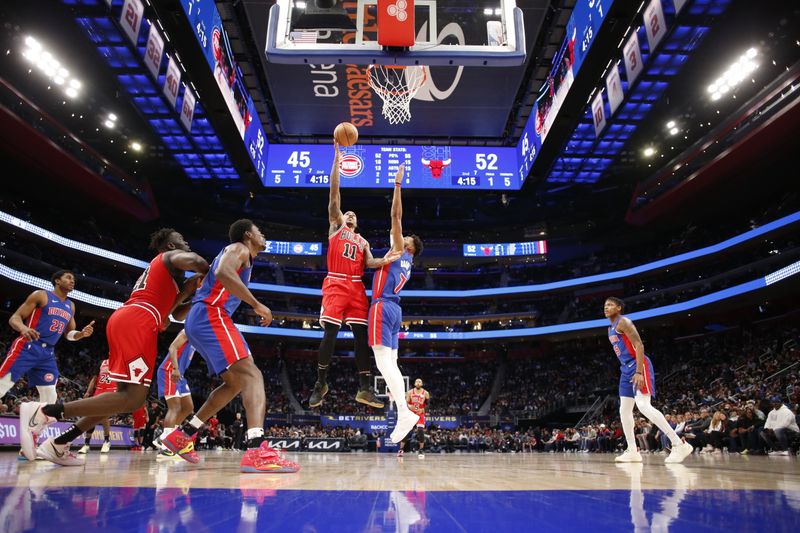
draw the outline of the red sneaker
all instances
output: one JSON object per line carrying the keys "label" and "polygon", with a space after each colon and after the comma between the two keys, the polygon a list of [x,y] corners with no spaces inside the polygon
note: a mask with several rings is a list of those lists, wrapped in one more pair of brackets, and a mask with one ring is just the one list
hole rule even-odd
{"label": "red sneaker", "polygon": [[241,472],[250,473],[294,473],[300,471],[300,465],[286,459],[276,450],[270,447],[266,440],[260,447],[246,450],[242,458],[240,465]]}
{"label": "red sneaker", "polygon": [[177,428],[166,437],[162,439],[162,444],[171,451],[187,461],[194,464],[198,463],[200,459],[194,448],[194,439],[178,428]]}

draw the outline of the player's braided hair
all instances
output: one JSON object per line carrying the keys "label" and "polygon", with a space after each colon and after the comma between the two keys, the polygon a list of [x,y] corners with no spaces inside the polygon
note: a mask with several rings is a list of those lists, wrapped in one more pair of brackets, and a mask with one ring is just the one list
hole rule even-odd
{"label": "player's braided hair", "polygon": [[178,232],[173,228],[162,228],[151,234],[150,239],[149,249],[160,252],[166,251],[167,244],[170,240],[172,233]]}

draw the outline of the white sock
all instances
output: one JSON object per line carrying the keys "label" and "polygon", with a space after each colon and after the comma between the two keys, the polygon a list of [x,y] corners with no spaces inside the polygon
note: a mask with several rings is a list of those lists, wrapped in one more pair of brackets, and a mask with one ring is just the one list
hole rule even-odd
{"label": "white sock", "polygon": [[55,385],[49,385],[45,386],[37,386],[37,391],[38,389],[40,399],[39,401],[46,404],[53,404],[57,402],[57,396],[56,389]]}
{"label": "white sock", "polygon": [[249,428],[247,431],[247,439],[250,440],[263,437],[264,435],[264,429],[260,427],[255,427],[257,428]]}
{"label": "white sock", "polygon": [[372,347],[375,356],[376,364],[390,391],[397,406],[398,414],[405,413],[409,410],[406,400],[405,382],[397,364],[397,351],[385,346],[377,345]]}
{"label": "white sock", "polygon": [[190,425],[195,428],[200,429],[204,424],[204,422],[195,415],[194,415],[190,421],[189,422]]}
{"label": "white sock", "polygon": [[635,401],[638,411],[656,425],[670,440],[673,446],[682,444],[680,438],[664,417],[662,413],[651,405],[651,395],[646,395],[637,391]]}
{"label": "white sock", "polygon": [[627,448],[632,451],[637,451],[634,429],[634,425],[633,408],[636,403],[634,398],[626,397],[620,397],[620,416],[624,435],[627,442]]}

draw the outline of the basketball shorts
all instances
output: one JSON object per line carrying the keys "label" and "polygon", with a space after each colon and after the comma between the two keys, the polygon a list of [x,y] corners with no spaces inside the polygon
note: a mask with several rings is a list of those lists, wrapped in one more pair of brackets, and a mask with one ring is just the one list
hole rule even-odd
{"label": "basketball shorts", "polygon": [[363,282],[344,279],[340,280],[326,277],[322,287],[322,306],[320,312],[320,323],[325,322],[339,326],[357,324],[368,326],[368,319],[369,303],[367,299]]}
{"label": "basketball shorts", "polygon": [[171,372],[167,372],[162,364],[158,370],[157,375],[159,396],[168,399],[175,397],[183,397],[191,394],[187,380],[182,376],[180,380],[176,381],[172,379]]}
{"label": "basketball shorts", "polygon": [[[635,392],[632,380],[636,370],[636,365],[635,360],[620,367],[621,373],[619,385],[619,396],[635,398]],[[645,363],[642,370],[644,380],[644,384],[639,391],[643,394],[650,394],[654,399],[656,394],[655,385],[655,377],[652,363],[649,357],[645,357]]]}
{"label": "basketball shorts", "polygon": [[0,378],[11,373],[11,378],[15,382],[24,376],[28,377],[29,386],[55,386],[59,376],[53,346],[35,341],[28,341],[23,337],[18,337],[12,344],[0,369]]}
{"label": "basketball shorts", "polygon": [[[425,428],[426,423],[426,419],[424,411],[423,413],[419,415],[420,417],[416,425],[417,428]],[[415,413],[418,414],[420,413]]]}
{"label": "basketball shorts", "polygon": [[233,364],[250,356],[249,346],[242,335],[235,326],[231,318],[223,308],[212,306],[199,302],[192,306],[186,318],[185,325],[185,331],[190,343],[203,358],[212,374],[218,375],[224,372]]}
{"label": "basketball shorts", "polygon": [[134,430],[142,429],[146,427],[148,420],[148,414],[145,406],[143,405],[132,413],[133,419],[133,426],[132,426]]}
{"label": "basketball shorts", "polygon": [[399,334],[402,321],[402,310],[399,304],[386,300],[379,300],[372,303],[369,313],[368,340],[369,346],[381,345],[390,348],[394,350],[398,349]]}
{"label": "basketball shorts", "polygon": [[106,328],[107,339],[109,347],[109,376],[112,381],[145,385],[150,387],[156,363],[157,353],[157,339],[159,332],[159,327],[152,313],[145,309],[135,306],[123,306],[114,312],[109,319]]}

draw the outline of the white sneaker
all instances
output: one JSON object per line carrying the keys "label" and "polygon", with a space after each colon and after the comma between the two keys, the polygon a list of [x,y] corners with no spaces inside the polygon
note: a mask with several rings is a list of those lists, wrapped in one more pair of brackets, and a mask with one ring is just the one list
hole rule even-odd
{"label": "white sneaker", "polygon": [[106,441],[105,440],[101,448],[100,453],[103,454],[109,453],[110,449],[110,442]]}
{"label": "white sneaker", "polygon": [[86,444],[85,443],[77,453],[80,454],[87,454],[90,450],[90,445]]}
{"label": "white sneaker", "polygon": [[84,466],[85,462],[83,458],[80,458],[69,450],[69,445],[65,446],[63,451],[59,452],[54,443],[54,438],[51,437],[36,449],[37,455],[46,460],[64,466]]}
{"label": "white sneaker", "polygon": [[772,451],[767,454],[770,456],[788,456],[789,454],[790,453],[786,450],[782,450],[784,451]]}
{"label": "white sneaker", "polygon": [[36,447],[35,436],[41,433],[47,425],[55,422],[55,419],[48,416],[41,412],[41,407],[46,404],[38,402],[25,402],[20,405],[20,436],[21,450],[24,456],[30,461],[36,461]]}
{"label": "white sneaker", "polygon": [[397,423],[390,436],[391,441],[396,444],[401,442],[414,427],[420,419],[419,415],[416,414],[409,410],[402,413],[399,413]]}
{"label": "white sneaker", "polygon": [[679,445],[673,445],[672,450],[669,456],[665,459],[665,463],[682,463],[686,457],[692,454],[693,450],[693,446],[690,444],[685,442]]}
{"label": "white sneaker", "polygon": [[640,453],[636,450],[627,449],[624,453],[620,455],[615,458],[615,462],[622,463],[642,463],[642,457]]}

